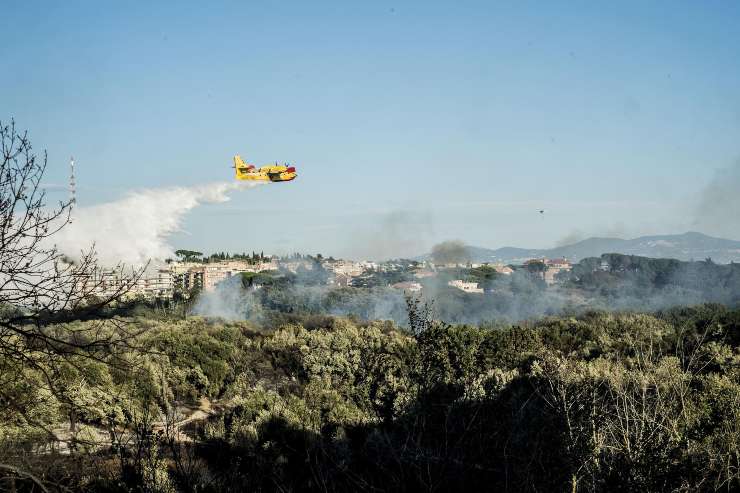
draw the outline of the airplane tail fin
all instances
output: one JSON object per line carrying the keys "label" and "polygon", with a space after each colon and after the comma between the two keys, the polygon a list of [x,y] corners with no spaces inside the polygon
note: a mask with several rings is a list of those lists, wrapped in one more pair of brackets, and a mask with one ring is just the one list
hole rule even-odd
{"label": "airplane tail fin", "polygon": [[255,167],[254,165],[245,163],[239,155],[235,155],[233,159],[234,163],[235,174],[237,179],[247,179],[247,177],[254,173]]}

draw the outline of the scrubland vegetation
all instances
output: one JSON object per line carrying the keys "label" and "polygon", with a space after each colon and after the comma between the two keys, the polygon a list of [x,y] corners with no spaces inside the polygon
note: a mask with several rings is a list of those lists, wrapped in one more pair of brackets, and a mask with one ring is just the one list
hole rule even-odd
{"label": "scrubland vegetation", "polygon": [[[435,322],[421,302],[409,300],[410,327],[401,331],[391,322],[362,322],[345,318],[294,315],[292,322],[270,331],[247,322],[228,323],[195,317],[164,317],[149,313],[117,319],[141,332],[128,346],[71,354],[53,354],[29,340],[14,339],[24,359],[1,358],[0,487],[25,492],[39,487],[85,491],[445,491],[458,490],[547,491],[732,491],[740,488],[740,312],[712,304],[648,314],[591,312],[577,317],[550,317],[527,323],[486,328]],[[60,338],[96,323],[99,337],[105,334],[107,322],[95,320],[54,327]]]}

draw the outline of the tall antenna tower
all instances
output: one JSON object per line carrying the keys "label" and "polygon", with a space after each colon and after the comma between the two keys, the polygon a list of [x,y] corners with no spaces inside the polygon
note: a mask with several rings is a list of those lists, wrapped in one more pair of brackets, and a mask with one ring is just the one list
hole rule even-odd
{"label": "tall antenna tower", "polygon": [[72,215],[76,206],[76,187],[74,162],[74,158],[72,156],[70,159],[70,179],[69,183],[70,199],[70,218],[69,222],[72,223]]}

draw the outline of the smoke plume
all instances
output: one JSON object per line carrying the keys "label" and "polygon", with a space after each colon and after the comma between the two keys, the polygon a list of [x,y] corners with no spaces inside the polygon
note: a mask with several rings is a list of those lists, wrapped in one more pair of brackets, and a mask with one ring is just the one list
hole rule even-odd
{"label": "smoke plume", "polygon": [[348,257],[377,260],[386,260],[392,258],[409,258],[419,254],[428,245],[427,240],[432,234],[433,229],[431,215],[425,212],[416,212],[400,210],[396,210],[384,215],[377,224],[369,225],[361,222],[361,228],[347,235],[349,244],[347,248]]}
{"label": "smoke plume", "polygon": [[469,250],[462,241],[456,240],[446,241],[433,246],[431,254],[432,260],[437,264],[454,264],[459,263],[464,264],[470,260]]}
{"label": "smoke plume", "polygon": [[219,283],[213,291],[205,291],[200,293],[192,310],[192,314],[210,317],[216,317],[228,320],[248,320],[259,323],[263,321],[263,311],[258,299],[253,292],[243,289],[240,276],[234,276]]}
{"label": "smoke plume", "polygon": [[229,192],[255,187],[254,183],[224,182],[194,187],[175,187],[135,191],[116,201],[72,210],[73,221],[53,237],[59,250],[72,258],[76,258],[83,251],[89,250],[93,244],[100,264],[106,266],[122,263],[134,266],[140,266],[151,260],[160,260],[172,256],[173,249],[168,242],[168,237],[181,229],[183,217],[190,211],[203,204],[224,202],[229,200]]}
{"label": "smoke plume", "polygon": [[563,237],[558,240],[554,246],[559,247],[569,246],[579,242],[586,239],[587,235],[583,231],[578,229],[575,229]]}
{"label": "smoke plume", "polygon": [[740,160],[733,167],[717,170],[712,180],[702,192],[694,220],[694,227],[704,233],[727,238],[738,239],[740,232]]}
{"label": "smoke plume", "polygon": [[406,307],[403,292],[385,287],[368,289],[340,288],[324,285],[307,285],[298,281],[280,288],[270,287],[262,287],[255,289],[244,288],[240,276],[234,276],[217,284],[214,290],[200,293],[192,310],[192,314],[229,320],[245,320],[258,324],[269,323],[269,318],[277,313],[292,314],[299,313],[313,315],[351,316],[364,320],[392,320],[404,326],[407,321]]}

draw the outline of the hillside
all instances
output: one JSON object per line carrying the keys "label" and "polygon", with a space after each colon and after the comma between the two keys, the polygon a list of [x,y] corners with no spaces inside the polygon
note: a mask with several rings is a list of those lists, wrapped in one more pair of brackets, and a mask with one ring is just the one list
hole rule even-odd
{"label": "hillside", "polygon": [[[655,258],[670,258],[687,261],[711,258],[718,263],[740,262],[740,241],[712,237],[696,232],[688,232],[683,234],[646,236],[633,239],[605,238],[593,237],[573,244],[547,249],[533,249],[510,247],[491,249],[472,246],[468,247],[470,260],[477,263],[492,262],[519,263],[530,258],[539,257],[555,258],[564,257],[574,262],[589,257],[597,257],[604,253],[616,253]],[[425,259],[431,257],[427,254],[420,258]]]}

